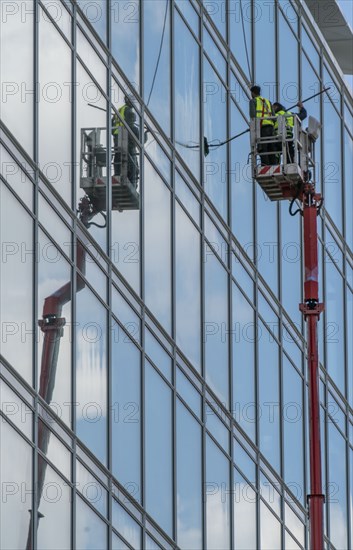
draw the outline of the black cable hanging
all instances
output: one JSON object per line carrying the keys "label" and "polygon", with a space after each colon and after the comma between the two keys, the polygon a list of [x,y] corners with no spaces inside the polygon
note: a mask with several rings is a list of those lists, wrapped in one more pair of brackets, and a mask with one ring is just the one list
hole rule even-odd
{"label": "black cable hanging", "polygon": [[157,61],[152,81],[151,87],[146,105],[148,106],[150,101],[154,86],[156,78],[162,51],[163,44],[166,26],[167,15],[168,11],[168,4],[169,0],[166,0],[166,7],[164,17],[163,29],[162,32],[160,45],[158,54],[157,59]]}
{"label": "black cable hanging", "polygon": [[250,81],[254,80],[252,78],[252,73],[250,65],[249,55],[248,50],[246,36],[245,28],[244,19],[243,7],[242,0],[240,0],[240,9],[242,26],[244,43],[246,55],[247,62],[250,80]]}

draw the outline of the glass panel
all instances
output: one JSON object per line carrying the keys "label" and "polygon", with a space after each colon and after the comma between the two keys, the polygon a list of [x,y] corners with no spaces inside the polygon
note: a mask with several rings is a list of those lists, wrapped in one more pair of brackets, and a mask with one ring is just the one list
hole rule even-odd
{"label": "glass panel", "polygon": [[117,342],[113,342],[112,347],[112,433],[113,473],[126,489],[139,502],[141,498],[141,417],[141,393],[140,352],[128,338],[121,339]]}
{"label": "glass panel", "polygon": [[250,81],[252,80],[251,62],[252,58],[251,25],[252,21],[251,2],[245,2],[242,0],[230,0],[229,5],[230,35],[230,46],[237,61]]}
{"label": "glass panel", "polygon": [[205,264],[205,331],[204,335],[205,349],[205,361],[206,381],[225,405],[228,406],[229,402],[229,351],[228,290],[228,278],[226,272],[214,255],[208,254]]}
{"label": "glass panel", "polygon": [[260,504],[260,518],[261,550],[271,550],[282,547],[281,542],[281,526],[269,509],[262,501]]}
{"label": "glass panel", "polygon": [[[43,0],[42,2],[51,17],[63,32],[67,38],[71,41],[71,18],[67,10],[63,6],[61,0]],[[44,19],[48,19],[47,15],[43,15]]]}
{"label": "glass panel", "polygon": [[[76,386],[77,390],[76,399],[78,403],[76,408],[77,420],[77,431],[78,435],[91,451],[105,464],[107,459],[107,443],[106,439],[107,417],[107,379],[106,320],[106,310],[88,288],[84,288],[77,294],[76,301],[77,308],[76,329]],[[78,277],[78,285],[84,287],[82,279]]]}
{"label": "glass panel", "polygon": [[146,361],[146,393],[145,400],[146,404],[145,415],[146,443],[145,459],[146,463],[145,470],[147,475],[146,480],[146,507],[148,512],[168,534],[172,535],[173,515],[173,493],[172,470],[172,410],[171,391],[150,364]]}
{"label": "glass panel", "polygon": [[278,346],[262,323],[260,322],[258,326],[259,332],[258,338],[259,360],[259,410],[261,411],[260,420],[260,448],[273,467],[279,471],[280,465],[280,450],[279,446],[280,428],[279,389],[279,365]]}
{"label": "glass panel", "polygon": [[201,457],[201,427],[178,399],[177,404],[177,470],[176,474],[177,482],[177,535],[178,547],[198,550],[203,546],[202,542],[203,538],[202,533],[202,480]]}
{"label": "glass panel", "polygon": [[80,497],[77,497],[76,504],[76,550],[106,550],[108,547],[107,532],[107,526]]}
{"label": "glass panel", "polygon": [[328,497],[330,513],[330,538],[336,548],[348,548],[347,534],[348,530],[347,519],[347,499],[346,486],[347,482],[346,459],[346,446],[344,440],[332,423],[329,423],[328,427],[329,447],[329,488],[330,496]]}
{"label": "glass panel", "polygon": [[[269,0],[267,3],[262,0],[255,0],[254,5],[255,43],[256,83],[262,87],[262,95],[271,101],[275,101],[275,82],[276,82],[275,67],[275,0]],[[272,60],[272,63],[264,62],[264,60]]]}
{"label": "glass panel", "polygon": [[[204,58],[204,91],[203,96],[204,118],[204,129],[205,135],[210,145],[222,142],[227,138],[226,111],[226,93],[224,88],[209,62]],[[211,148],[204,162],[204,168],[205,172],[204,181],[205,189],[215,207],[216,207],[224,218],[227,219],[227,205],[228,189],[227,172],[226,168],[227,164],[227,148],[224,146]]]}
{"label": "glass panel", "polygon": [[1,100],[1,118],[29,154],[33,153],[33,111],[34,99],[33,66],[33,39],[34,17],[33,2],[29,0],[15,0],[7,4],[3,4],[1,27],[0,56],[2,87]]}
{"label": "glass panel", "polygon": [[[113,285],[112,292],[112,310],[115,315],[123,325],[124,328],[131,338],[139,342],[141,341],[141,334],[140,327],[141,323],[140,319],[117,289]],[[125,333],[118,324],[113,324],[112,329],[114,341],[119,341],[121,337],[124,341],[126,338]]]}
{"label": "glass panel", "polygon": [[145,294],[146,304],[156,316],[169,333],[171,329],[171,214],[171,203],[170,192],[150,163],[145,159],[145,222],[144,228],[145,232]]}
{"label": "glass panel", "polygon": [[[347,346],[347,354],[348,376],[348,398],[351,406],[353,406],[353,343],[352,339],[349,335],[353,334],[353,295],[351,291],[346,287],[346,296],[347,318],[346,332],[347,336],[346,338]],[[352,443],[353,446],[353,440]]]}
{"label": "glass panel", "polygon": [[[231,168],[230,179],[232,202],[232,231],[250,258],[254,259],[253,211],[253,200],[254,186],[252,182],[251,166],[248,164],[249,146],[249,136],[246,134],[231,142]],[[231,132],[232,136],[236,135],[247,129],[246,122],[233,102],[231,102]]]}
{"label": "glass panel", "polygon": [[256,505],[257,501],[257,495],[250,485],[243,478],[235,468],[234,470],[234,535],[235,549],[240,550],[245,550],[255,549],[257,546],[257,531],[256,527],[257,523],[256,519],[257,517]]}
{"label": "glass panel", "polygon": [[39,29],[39,79],[42,90],[39,103],[39,158],[41,170],[71,207],[71,191],[72,181],[71,158],[71,127],[72,103],[71,96],[72,92],[71,79],[71,51],[54,27],[43,14],[42,10],[40,10],[41,19]]}
{"label": "glass panel", "polygon": [[195,291],[195,285],[198,289],[201,278],[201,274],[200,235],[189,219],[178,205],[176,205],[176,251],[175,255],[176,275],[176,340],[177,344],[193,364],[196,369],[200,371],[201,333],[201,301],[200,290]]}
{"label": "glass panel", "polygon": [[221,548],[225,550],[230,548],[230,499],[229,462],[227,459],[211,439],[207,436],[206,443],[206,483],[205,488],[206,494],[207,534],[207,548],[217,550]]}
{"label": "glass panel", "polygon": [[[186,27],[179,14],[175,13],[175,37],[177,37],[177,42],[175,45],[175,112],[180,114],[176,117],[175,126],[175,136],[178,150],[189,168],[192,170],[197,179],[199,179],[200,171],[200,113],[199,48],[189,31]],[[188,147],[196,145],[196,148],[188,148]]]}
{"label": "glass panel", "polygon": [[113,531],[112,538],[112,550],[129,550],[129,548]]}
{"label": "glass panel", "polygon": [[256,335],[254,317],[254,311],[237,287],[233,283],[233,323],[232,330],[236,332],[232,334],[233,350],[233,395],[234,403],[232,403],[234,417],[240,425],[251,438],[255,440],[256,419],[257,415],[256,408],[255,385],[255,356],[254,358]]}
{"label": "glass panel", "polygon": [[0,167],[1,173],[9,185],[14,190],[30,209],[33,209],[33,184],[22,170],[19,165],[0,143]]}
{"label": "glass panel", "polygon": [[191,1],[179,0],[175,0],[175,3],[181,12],[191,28],[194,32],[197,38],[199,35],[199,18],[192,6]]}
{"label": "glass panel", "polygon": [[144,39],[145,43],[144,50],[144,96],[146,104],[154,115],[168,136],[170,135],[170,64],[170,19],[169,2],[166,0],[145,0],[143,3],[144,15]]}
{"label": "glass panel", "polygon": [[[9,550],[16,550],[20,548],[26,548],[30,527],[30,523],[32,507],[32,448],[11,428],[9,424],[1,419],[0,424],[0,441],[6,441],[6,445],[0,445],[0,469],[1,491],[0,522],[1,526],[10,526],[8,528],[2,528],[0,532],[0,547]],[[14,517],[16,521],[16,528],[10,528],[14,523]]]}
{"label": "glass panel", "polygon": [[311,62],[318,73],[319,73],[320,69],[320,59],[319,54],[310,37],[304,26],[302,26],[302,45]]}
{"label": "glass panel", "polygon": [[226,0],[220,0],[214,1],[204,0],[203,4],[204,8],[212,19],[216,25],[223,36],[225,36],[226,28]]}
{"label": "glass panel", "polygon": [[193,218],[195,222],[199,225],[200,221],[200,204],[183,179],[177,171],[175,173],[175,179],[176,193],[182,204],[187,209],[189,213]]}
{"label": "glass panel", "polygon": [[155,365],[170,382],[172,382],[171,378],[172,376],[172,360],[171,358],[148,329],[145,329],[145,352],[154,363]]}
{"label": "glass panel", "polygon": [[[216,414],[214,410],[206,403],[205,417],[206,419],[206,426],[208,430],[223,448],[229,454],[229,431],[222,422]],[[216,403],[213,405],[217,407]]]}
{"label": "glass panel", "polygon": [[256,251],[258,268],[261,274],[274,293],[278,294],[278,250],[277,221],[277,211],[278,203],[272,203],[258,185],[256,188],[257,192],[257,225],[258,229],[257,236],[257,247]]}
{"label": "glass panel", "polygon": [[352,184],[353,178],[353,165],[352,161],[353,155],[353,139],[349,135],[347,131],[344,132],[345,148],[344,146],[345,161],[345,219],[346,221],[345,236],[347,243],[353,253],[353,219],[352,214],[353,194],[353,188]]}
{"label": "glass panel", "polygon": [[[27,404],[19,398],[15,392],[0,378],[0,408],[4,415],[5,415],[30,439],[32,439],[32,414],[31,410]],[[3,422],[2,417],[0,422]]]}
{"label": "glass panel", "polygon": [[[279,494],[273,485],[261,471],[260,474],[260,492],[262,497],[279,517],[281,516],[281,499]],[[277,486],[279,485],[277,482]]]}
{"label": "glass panel", "polygon": [[39,508],[38,507],[39,516],[37,536],[37,546],[38,550],[68,550],[72,548],[71,541],[71,514],[72,498],[71,489],[65,481],[55,473],[53,469],[39,456],[38,459],[38,472],[39,484],[43,482]]}
{"label": "glass panel", "polygon": [[0,230],[2,245],[0,299],[2,332],[1,347],[1,353],[28,383],[32,385],[32,360],[33,326],[32,310],[33,304],[33,257],[34,253],[33,236],[33,225],[32,220],[19,203],[3,184],[1,184],[0,219]]}
{"label": "glass panel", "polygon": [[283,446],[284,452],[284,479],[288,486],[301,502],[304,504],[305,491],[304,482],[304,460],[303,437],[303,420],[304,416],[302,379],[285,356],[283,356],[283,433],[284,444]]}
{"label": "glass panel", "polygon": [[112,52],[116,60],[123,70],[132,85],[138,89],[140,80],[139,75],[140,64],[139,51],[139,25],[140,19],[139,2],[136,0],[112,0],[111,9],[112,43]]}
{"label": "glass panel", "polygon": [[70,452],[41,420],[39,420],[38,429],[38,446],[45,455],[59,470],[67,479],[71,480],[71,461],[72,457]]}
{"label": "glass panel", "polygon": [[79,460],[76,460],[76,486],[78,491],[85,497],[88,502],[96,508],[98,512],[105,516],[107,515],[107,492],[102,485],[82,464]]}
{"label": "glass panel", "polygon": [[[85,16],[101,37],[103,41],[106,41],[106,33],[107,5],[105,1],[101,1],[93,2],[90,0],[78,0],[77,4],[78,3]],[[114,4],[114,1],[111,3]]]}
{"label": "glass panel", "polygon": [[191,383],[179,368],[177,368],[176,375],[176,386],[177,390],[181,396],[197,416],[201,417],[201,396],[194,386]]}
{"label": "glass panel", "polygon": [[249,481],[255,484],[256,478],[256,469],[255,464],[237,440],[233,437],[234,453],[234,461],[238,468],[245,474]]}
{"label": "glass panel", "polygon": [[327,349],[326,367],[329,373],[343,394],[345,394],[345,370],[341,367],[345,364],[344,359],[344,337],[345,333],[343,305],[343,279],[330,259],[326,255],[326,297],[325,304],[326,316],[325,337]]}
{"label": "glass panel", "polygon": [[[208,31],[206,26],[204,26],[203,31],[203,45],[204,49],[215,68],[225,83],[227,76],[227,68],[226,61],[215,41],[216,40],[215,35],[213,39],[211,35]],[[223,102],[225,102],[226,98],[223,94]]]}
{"label": "glass panel", "polygon": [[278,49],[279,57],[280,85],[280,95],[278,99],[286,108],[290,107],[299,100],[298,69],[298,60],[299,56],[298,41],[290,29],[283,16],[279,12],[279,45]]}
{"label": "glass panel", "polygon": [[285,521],[286,527],[288,527],[303,547],[304,547],[305,543],[305,535],[304,526],[297,516],[289,506],[285,503]]}
{"label": "glass panel", "polygon": [[302,245],[300,228],[301,224],[300,216],[288,216],[288,205],[285,203],[281,203],[281,218],[282,222],[280,225],[282,235],[281,239],[282,285],[282,304],[297,327],[301,327],[302,316],[297,305],[301,302],[302,292],[301,249]]}
{"label": "glass panel", "polygon": [[112,505],[112,522],[114,527],[133,547],[137,549],[141,548],[141,528],[117,501],[113,498]]}
{"label": "glass panel", "polygon": [[325,193],[325,201],[328,212],[340,231],[342,232],[342,187],[341,144],[341,121],[331,102],[328,100],[324,102],[324,125],[323,129],[324,149],[324,171]]}

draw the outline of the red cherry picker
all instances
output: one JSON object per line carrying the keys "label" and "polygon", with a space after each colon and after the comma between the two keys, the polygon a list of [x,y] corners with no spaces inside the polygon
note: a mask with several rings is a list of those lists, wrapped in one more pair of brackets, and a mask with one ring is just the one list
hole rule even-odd
{"label": "red cherry picker", "polygon": [[[311,550],[324,550],[323,519],[323,510],[325,498],[323,493],[322,480],[320,442],[319,362],[318,355],[318,322],[324,307],[319,301],[318,266],[318,247],[317,218],[324,199],[315,191],[315,169],[314,146],[321,125],[310,116],[308,128],[304,130],[299,119],[294,115],[293,135],[288,135],[286,119],[291,115],[278,116],[278,131],[277,136],[261,137],[261,124],[263,119],[259,118],[252,120],[250,129],[252,166],[253,176],[271,201],[290,200],[290,215],[300,213],[303,220],[304,252],[304,302],[299,305],[307,325],[307,349],[309,400],[310,487],[310,493],[307,498],[308,504]],[[261,165],[261,157],[272,152],[278,164],[272,165]],[[297,200],[301,205],[294,213],[291,209]]]}

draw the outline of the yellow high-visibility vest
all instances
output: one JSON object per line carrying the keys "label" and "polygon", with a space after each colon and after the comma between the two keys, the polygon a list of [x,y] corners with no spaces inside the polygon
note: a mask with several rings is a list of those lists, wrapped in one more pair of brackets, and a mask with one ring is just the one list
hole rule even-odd
{"label": "yellow high-visibility vest", "polygon": [[[258,97],[254,98],[256,103],[256,117],[260,118],[267,117],[271,117],[272,115],[272,109],[271,104],[269,100],[260,96],[256,96]],[[262,125],[269,125],[273,126],[275,121],[271,120],[266,120],[266,119],[262,121]]]}
{"label": "yellow high-visibility vest", "polygon": [[118,109],[118,112],[121,118],[118,117],[116,113],[114,113],[113,118],[113,129],[112,131],[113,135],[117,135],[119,131],[119,127],[123,127],[123,122],[121,121],[125,120],[125,111],[128,105],[124,105]]}
{"label": "yellow high-visibility vest", "polygon": [[[287,116],[286,119],[286,123],[287,135],[293,135],[294,121],[294,116]],[[293,114],[289,111],[279,110],[276,114],[277,117],[281,115],[291,115]],[[275,122],[274,127],[275,133],[279,132],[278,131],[278,117]]]}

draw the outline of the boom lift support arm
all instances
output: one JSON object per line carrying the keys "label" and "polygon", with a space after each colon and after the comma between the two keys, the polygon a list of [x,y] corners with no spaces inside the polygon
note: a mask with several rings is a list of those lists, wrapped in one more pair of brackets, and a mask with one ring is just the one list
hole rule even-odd
{"label": "boom lift support arm", "polygon": [[303,207],[304,251],[305,277],[304,282],[304,302],[299,306],[304,316],[307,326],[308,381],[309,387],[309,431],[310,453],[310,493],[307,498],[309,511],[310,533],[310,549],[315,550],[324,550],[323,523],[323,509],[325,498],[322,487],[320,431],[319,369],[318,348],[318,322],[321,313],[324,309],[324,305],[319,302],[318,266],[318,254],[317,215],[322,203],[321,195],[315,193],[314,186],[308,185],[302,196]]}
{"label": "boom lift support arm", "polygon": [[[321,124],[310,116],[307,130],[303,129],[299,120],[293,115],[286,114],[278,117],[278,134],[268,138],[261,135],[261,120],[256,119],[251,122],[251,155],[254,178],[271,201],[291,200],[289,212],[292,216],[300,212],[303,218],[304,258],[304,301],[299,306],[307,326],[307,355],[308,377],[309,425],[310,470],[310,492],[307,497],[310,534],[310,550],[324,550],[324,535],[323,514],[325,498],[323,493],[322,482],[320,439],[320,415],[318,339],[318,322],[324,306],[319,300],[317,218],[323,202],[321,195],[315,192],[315,162],[314,147]],[[265,164],[262,156],[270,150],[278,164]],[[288,136],[286,119],[293,116],[294,125],[292,134]],[[293,205],[298,200],[301,207],[292,213]]]}

